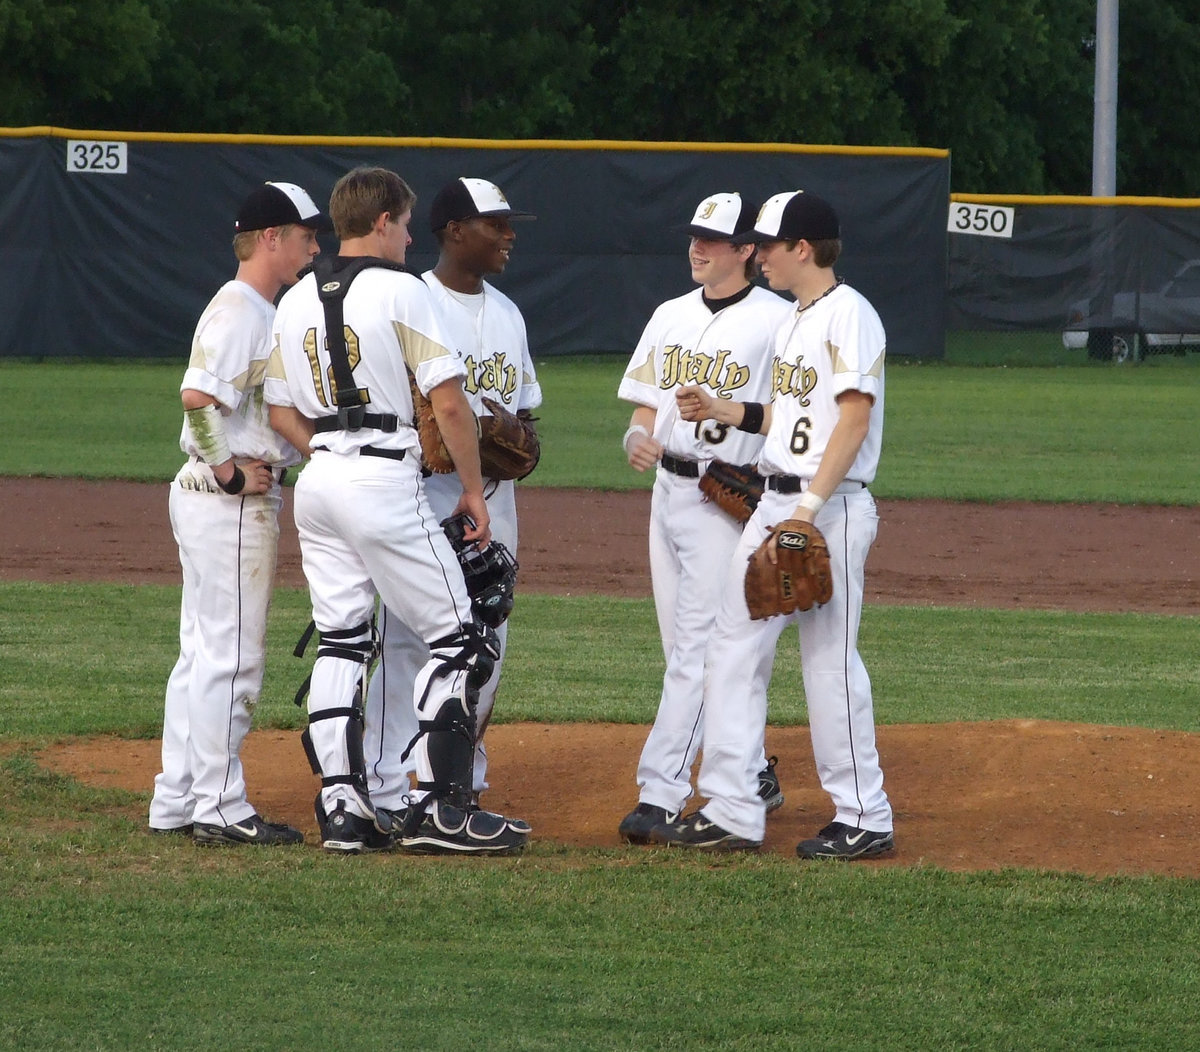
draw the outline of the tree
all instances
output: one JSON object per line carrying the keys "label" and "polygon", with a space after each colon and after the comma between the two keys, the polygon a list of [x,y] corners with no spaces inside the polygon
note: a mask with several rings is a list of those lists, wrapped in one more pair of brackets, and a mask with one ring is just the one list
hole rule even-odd
{"label": "tree", "polygon": [[0,51],[5,57],[0,69],[0,122],[12,126],[73,123],[88,128],[91,117],[105,112],[114,99],[144,90],[149,82],[150,60],[157,50],[159,28],[148,3],[141,0],[113,0],[105,5],[38,0],[0,0]]}

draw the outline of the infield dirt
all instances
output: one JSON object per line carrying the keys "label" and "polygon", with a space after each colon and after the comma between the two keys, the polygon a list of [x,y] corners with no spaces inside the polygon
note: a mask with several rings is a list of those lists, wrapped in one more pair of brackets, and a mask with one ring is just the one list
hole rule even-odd
{"label": "infield dirt", "polygon": [[[957,871],[1029,866],[1098,875],[1149,872],[1200,877],[1200,736],[1184,733],[1019,720],[879,727],[879,748],[897,821],[897,851],[882,865],[936,865]],[[1200,508],[880,501],[881,528],[867,568],[868,603],[1200,614]],[[0,579],[176,583],[180,573],[166,514],[166,485],[0,478],[0,506],[26,512],[7,515]],[[488,730],[492,788],[485,800],[491,807],[527,818],[539,838],[579,846],[617,846],[616,823],[636,801],[635,771],[645,726],[498,724]],[[650,596],[646,540],[649,494],[519,488],[521,591],[550,594]],[[256,730],[243,749],[251,798],[263,813],[316,834],[310,805],[316,788],[295,734]],[[786,854],[829,819],[828,802],[816,781],[806,728],[768,728],[767,751],[776,754],[787,802],[769,821],[765,850]],[[42,764],[90,783],[148,792],[158,767],[158,742],[78,738],[43,751]],[[304,586],[288,493],[284,508],[278,584]]]}

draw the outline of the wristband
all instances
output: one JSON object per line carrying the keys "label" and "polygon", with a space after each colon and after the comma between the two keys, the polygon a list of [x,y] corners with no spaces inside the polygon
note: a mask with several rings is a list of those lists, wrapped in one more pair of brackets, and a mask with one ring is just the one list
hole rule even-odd
{"label": "wristband", "polygon": [[744,411],[742,421],[736,425],[737,430],[752,434],[760,434],[764,419],[764,404],[753,402],[743,403]]}
{"label": "wristband", "polygon": [[231,458],[231,454],[220,411],[216,405],[209,404],[202,407],[185,410],[185,415],[192,438],[201,458],[210,466],[222,464]]}
{"label": "wristband", "polygon": [[628,446],[629,441],[632,436],[639,433],[647,438],[650,438],[650,433],[645,427],[639,424],[629,426],[622,440],[622,445],[627,457],[631,455]]}
{"label": "wristband", "polygon": [[797,502],[797,507],[804,508],[810,511],[814,517],[817,515],[826,503],[826,499],[819,496],[810,489],[801,494]]}
{"label": "wristband", "polygon": [[233,474],[228,482],[222,482],[214,478],[220,488],[227,494],[234,495],[241,493],[245,486],[246,480],[244,472],[236,464],[233,469]]}

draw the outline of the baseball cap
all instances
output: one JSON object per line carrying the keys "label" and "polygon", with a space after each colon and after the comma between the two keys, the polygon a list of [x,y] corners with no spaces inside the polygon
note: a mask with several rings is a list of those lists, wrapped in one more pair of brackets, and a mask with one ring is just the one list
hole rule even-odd
{"label": "baseball cap", "polygon": [[514,210],[499,187],[485,179],[462,177],[443,186],[434,199],[431,206],[431,231],[436,232],[444,228],[448,223],[479,217],[497,216],[512,219],[536,219],[532,213]]}
{"label": "baseball cap", "polygon": [[235,221],[235,231],[239,233],[293,224],[305,226],[318,231],[332,231],[332,222],[322,214],[306,191],[296,184],[285,182],[266,182],[254,190],[242,203]]}
{"label": "baseball cap", "polygon": [[745,244],[777,240],[805,240],[812,241],[839,238],[840,230],[838,217],[831,204],[814,194],[798,190],[776,194],[768,199],[759,212],[753,228],[734,239],[736,243]]}
{"label": "baseball cap", "polygon": [[697,208],[689,225],[684,228],[685,232],[694,237],[713,239],[731,239],[752,229],[759,206],[750,200],[743,201],[738,193],[715,193],[704,199]]}

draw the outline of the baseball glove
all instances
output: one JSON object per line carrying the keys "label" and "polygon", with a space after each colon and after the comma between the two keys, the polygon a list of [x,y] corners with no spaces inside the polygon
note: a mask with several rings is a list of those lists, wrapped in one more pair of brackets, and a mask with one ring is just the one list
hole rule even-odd
{"label": "baseball glove", "polygon": [[699,487],[704,496],[741,523],[748,521],[758,504],[764,490],[764,479],[751,464],[736,465],[714,458],[699,481]]}
{"label": "baseball glove", "polygon": [[[749,559],[744,586],[745,599],[752,619],[758,620],[810,609],[831,599],[833,590],[828,549],[823,535],[813,524],[794,519],[788,519],[775,526]],[[777,563],[771,564],[767,550],[772,534],[777,538]]]}
{"label": "baseball glove", "polygon": [[515,415],[494,399],[483,398],[482,402],[491,415],[479,417],[481,469],[484,477],[503,480],[522,479],[533,471],[540,459],[540,443],[534,424],[534,418],[525,411]]}
{"label": "baseball glove", "polygon": [[443,440],[431,402],[420,390],[413,373],[409,370],[410,387],[414,411],[413,426],[417,430],[420,444],[423,466],[433,473],[448,474],[455,470],[454,462]]}

